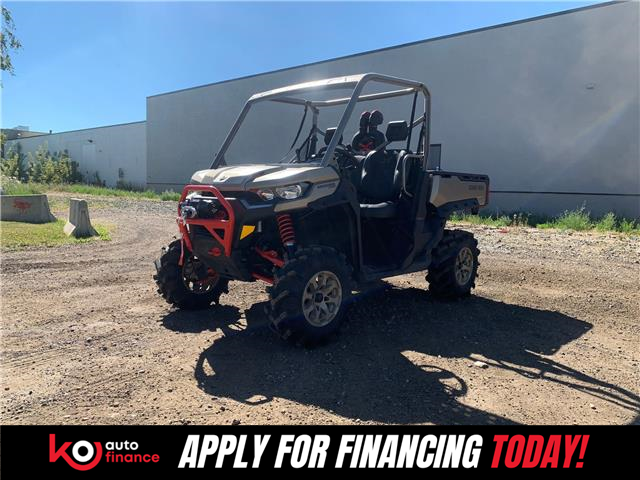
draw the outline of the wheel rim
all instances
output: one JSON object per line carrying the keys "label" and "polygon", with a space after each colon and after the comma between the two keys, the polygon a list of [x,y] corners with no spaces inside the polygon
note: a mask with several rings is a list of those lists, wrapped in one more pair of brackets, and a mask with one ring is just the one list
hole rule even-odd
{"label": "wheel rim", "polygon": [[211,269],[207,269],[207,275],[205,278],[201,278],[197,271],[203,267],[202,263],[195,257],[190,257],[185,260],[182,269],[182,280],[186,288],[191,292],[195,294],[205,294],[211,291],[215,287],[220,277]]}
{"label": "wheel rim", "polygon": [[342,299],[342,291],[341,284],[338,278],[334,273],[327,271],[321,271],[312,276],[307,283],[302,296],[302,310],[307,321],[312,325],[316,327],[323,327],[330,323],[337,315],[341,305]]}
{"label": "wheel rim", "polygon": [[455,268],[454,270],[457,283],[462,286],[468,283],[473,273],[474,261],[473,253],[469,247],[463,247],[458,253],[455,263]]}

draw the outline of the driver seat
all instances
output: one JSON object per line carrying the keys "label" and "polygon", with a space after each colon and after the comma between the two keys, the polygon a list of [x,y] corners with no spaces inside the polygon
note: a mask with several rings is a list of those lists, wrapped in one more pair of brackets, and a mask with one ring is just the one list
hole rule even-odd
{"label": "driver seat", "polygon": [[401,177],[398,168],[398,158],[394,153],[381,150],[370,152],[363,162],[362,174],[359,191],[365,203],[360,203],[360,213],[363,218],[393,218],[396,214],[396,202],[399,197],[401,189]]}
{"label": "driver seat", "polygon": [[363,218],[376,218],[381,219],[388,218],[392,218],[396,216],[396,203],[389,201],[373,204],[360,204],[360,213]]}
{"label": "driver seat", "polygon": [[368,154],[362,162],[362,173],[359,190],[361,197],[366,201],[359,205],[362,218],[392,218],[396,216],[397,210],[397,203],[400,198],[402,187],[402,179],[403,159],[406,153],[403,149],[399,152],[386,151],[385,148],[389,143],[407,138],[408,132],[408,125],[403,121],[389,123],[386,136],[387,141]]}

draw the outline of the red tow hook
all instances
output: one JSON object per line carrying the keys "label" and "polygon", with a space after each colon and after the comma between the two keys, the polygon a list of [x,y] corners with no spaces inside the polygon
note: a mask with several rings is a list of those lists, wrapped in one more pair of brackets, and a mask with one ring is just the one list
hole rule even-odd
{"label": "red tow hook", "polygon": [[178,227],[181,234],[181,253],[178,265],[181,266],[183,265],[184,255],[184,251],[185,245],[190,252],[192,252],[192,246],[188,231],[184,223],[182,218],[180,216],[176,219],[177,221]]}
{"label": "red tow hook", "polygon": [[279,258],[277,252],[273,250],[267,250],[269,251],[262,250],[258,247],[255,247],[256,252],[263,258],[272,263],[277,267],[281,268],[285,262]]}
{"label": "red tow hook", "polygon": [[256,279],[263,281],[268,284],[273,285],[274,283],[274,279],[270,277],[265,276],[254,272],[253,274],[252,272],[252,276]]}

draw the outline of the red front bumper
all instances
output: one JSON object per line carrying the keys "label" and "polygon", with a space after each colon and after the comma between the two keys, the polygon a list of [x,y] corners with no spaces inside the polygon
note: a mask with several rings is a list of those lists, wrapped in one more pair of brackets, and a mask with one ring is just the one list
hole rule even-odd
{"label": "red front bumper", "polygon": [[[204,185],[185,185],[179,202],[178,211],[177,223],[183,239],[189,251],[193,250],[189,233],[189,225],[196,225],[203,226],[223,247],[225,256],[230,256],[235,225],[235,214],[232,206],[229,202],[216,187]],[[227,219],[212,219],[190,218],[183,219],[180,210],[180,205],[190,192],[210,192],[220,203],[227,213]]]}

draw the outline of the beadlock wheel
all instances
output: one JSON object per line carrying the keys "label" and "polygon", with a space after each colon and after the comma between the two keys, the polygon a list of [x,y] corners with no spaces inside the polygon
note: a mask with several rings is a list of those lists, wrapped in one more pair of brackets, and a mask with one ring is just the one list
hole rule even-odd
{"label": "beadlock wheel", "polygon": [[327,271],[321,271],[312,276],[307,283],[302,296],[302,309],[306,319],[311,324],[316,327],[322,327],[328,324],[334,319],[340,308],[342,301],[342,287],[338,278],[334,273]]}
{"label": "beadlock wheel", "polygon": [[429,283],[429,290],[436,297],[446,299],[460,298],[469,295],[475,284],[479,263],[478,258],[480,251],[477,246],[478,242],[470,232],[459,230],[445,230],[441,239],[432,252],[432,260],[426,278]]}
{"label": "beadlock wheel", "polygon": [[459,252],[456,258],[454,271],[457,284],[462,286],[467,284],[472,275],[474,266],[474,257],[470,247],[464,247]]}
{"label": "beadlock wheel", "polygon": [[184,261],[182,269],[182,280],[186,288],[193,293],[197,295],[205,294],[211,291],[216,285],[220,278],[216,273],[210,270],[205,270],[207,275],[205,278],[201,278],[200,274],[200,270],[206,269],[196,257],[190,256]]}
{"label": "beadlock wheel", "polygon": [[[187,250],[183,251],[183,245],[179,239],[164,248],[160,258],[155,261],[156,273],[154,277],[160,294],[168,303],[178,308],[191,310],[208,308],[212,304],[217,304],[222,293],[228,293],[228,280],[221,277],[212,270],[208,269]],[[179,265],[182,258],[183,264]]]}
{"label": "beadlock wheel", "polygon": [[326,342],[337,333],[344,319],[351,292],[352,271],[345,255],[330,247],[322,246],[311,246],[299,249],[282,267],[274,271],[274,285],[268,289],[270,303],[267,309],[272,329],[284,339],[293,343],[311,346]]}

